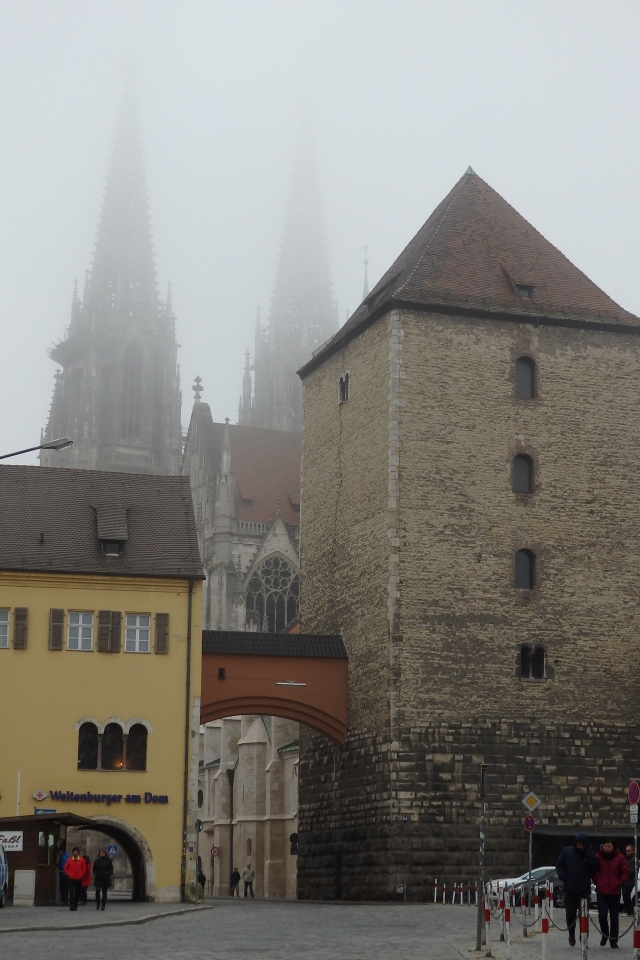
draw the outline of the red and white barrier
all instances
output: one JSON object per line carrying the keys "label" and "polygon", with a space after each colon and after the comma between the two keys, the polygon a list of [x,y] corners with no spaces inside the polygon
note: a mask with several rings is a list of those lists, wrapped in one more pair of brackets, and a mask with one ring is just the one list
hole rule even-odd
{"label": "red and white barrier", "polygon": [[587,960],[588,952],[589,912],[588,911],[588,900],[584,897],[581,901],[580,914],[580,931],[581,953],[581,960]]}
{"label": "red and white barrier", "polygon": [[540,932],[540,903],[538,891],[536,886],[534,897],[534,928],[536,932]]}
{"label": "red and white barrier", "polygon": [[485,929],[486,957],[492,957],[491,946],[491,942],[490,923],[491,919],[490,898],[488,894],[485,894],[484,901]]}
{"label": "red and white barrier", "polygon": [[504,930],[505,952],[505,956],[506,960],[511,960],[511,940],[510,927],[511,911],[510,906],[511,900],[509,890],[507,889],[504,894]]}
{"label": "red and white barrier", "polygon": [[446,902],[446,881],[443,882],[443,886],[442,903],[445,904]]}
{"label": "red and white barrier", "polygon": [[634,910],[634,920],[633,943],[633,956],[634,960],[640,960],[640,911],[636,902]]}
{"label": "red and white barrier", "polygon": [[437,901],[438,893],[438,884],[437,877],[434,881],[434,903],[438,902]]}
{"label": "red and white barrier", "polygon": [[500,942],[504,941],[505,937],[504,928],[505,919],[504,910],[505,905],[504,894],[500,894],[498,905],[499,910],[500,914]]}
{"label": "red and white barrier", "polygon": [[548,947],[549,925],[548,913],[549,893],[549,883],[547,882],[544,896],[542,902],[541,935],[541,944],[542,960],[548,960]]}

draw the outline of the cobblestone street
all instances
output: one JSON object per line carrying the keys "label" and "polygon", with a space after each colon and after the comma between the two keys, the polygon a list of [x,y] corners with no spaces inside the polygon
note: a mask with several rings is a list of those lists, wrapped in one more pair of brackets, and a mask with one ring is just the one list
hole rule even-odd
{"label": "cobblestone street", "polygon": [[[133,960],[140,957],[163,960],[227,960],[231,957],[250,957],[311,960],[443,960],[486,956],[475,952],[475,910],[429,905],[350,904],[219,900],[212,909],[172,915],[149,904],[116,906],[111,917],[116,921],[166,913],[159,919],[138,925],[83,929],[89,918],[76,929],[0,933],[0,956],[5,960],[32,960],[46,955],[47,960]],[[512,960],[537,960],[542,953],[539,934],[524,941],[517,931],[512,944]],[[579,948],[569,948],[565,934],[555,930],[550,938],[549,960],[579,959]],[[68,922],[68,912],[35,908],[31,915],[36,923]],[[1,914],[0,929],[24,923],[29,913],[8,908]],[[493,956],[504,960],[504,944],[496,941],[500,932],[494,924]],[[619,958],[632,956],[631,934],[620,943]],[[603,953],[592,927],[590,946],[591,955]],[[621,918],[621,932],[628,928],[627,918]]]}

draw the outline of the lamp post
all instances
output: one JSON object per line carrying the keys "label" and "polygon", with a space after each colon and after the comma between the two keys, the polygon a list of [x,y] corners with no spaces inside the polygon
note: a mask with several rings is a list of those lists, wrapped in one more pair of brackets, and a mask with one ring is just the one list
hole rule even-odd
{"label": "lamp post", "polygon": [[3,455],[0,455],[0,460],[6,459],[37,450],[44,449],[62,450],[72,445],[73,441],[67,437],[57,439],[35,446]]}

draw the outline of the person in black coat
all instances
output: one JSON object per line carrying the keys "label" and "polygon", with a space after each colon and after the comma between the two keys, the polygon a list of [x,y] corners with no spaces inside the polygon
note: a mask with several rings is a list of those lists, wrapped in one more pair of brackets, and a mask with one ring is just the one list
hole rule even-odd
{"label": "person in black coat", "polygon": [[584,832],[579,832],[576,837],[573,846],[568,846],[563,849],[556,863],[557,873],[564,886],[566,919],[569,935],[569,945],[575,945],[575,934],[576,916],[580,908],[580,900],[590,896],[592,876],[597,875],[599,863],[596,856],[588,846],[588,835]]}
{"label": "person in black coat", "polygon": [[96,891],[96,909],[100,909],[105,910],[107,899],[107,891],[112,882],[111,879],[114,871],[113,864],[105,849],[100,849],[99,854],[93,865],[93,869],[94,883]]}

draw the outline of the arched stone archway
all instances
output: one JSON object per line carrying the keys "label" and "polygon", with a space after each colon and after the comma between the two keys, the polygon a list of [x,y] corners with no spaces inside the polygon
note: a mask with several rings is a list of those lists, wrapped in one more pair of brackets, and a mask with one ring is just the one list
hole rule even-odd
{"label": "arched stone archway", "polygon": [[145,901],[155,899],[156,889],[155,865],[150,847],[143,835],[132,825],[119,818],[107,815],[97,815],[87,818],[96,829],[108,836],[121,845],[129,858],[133,874],[133,880],[132,901]]}

